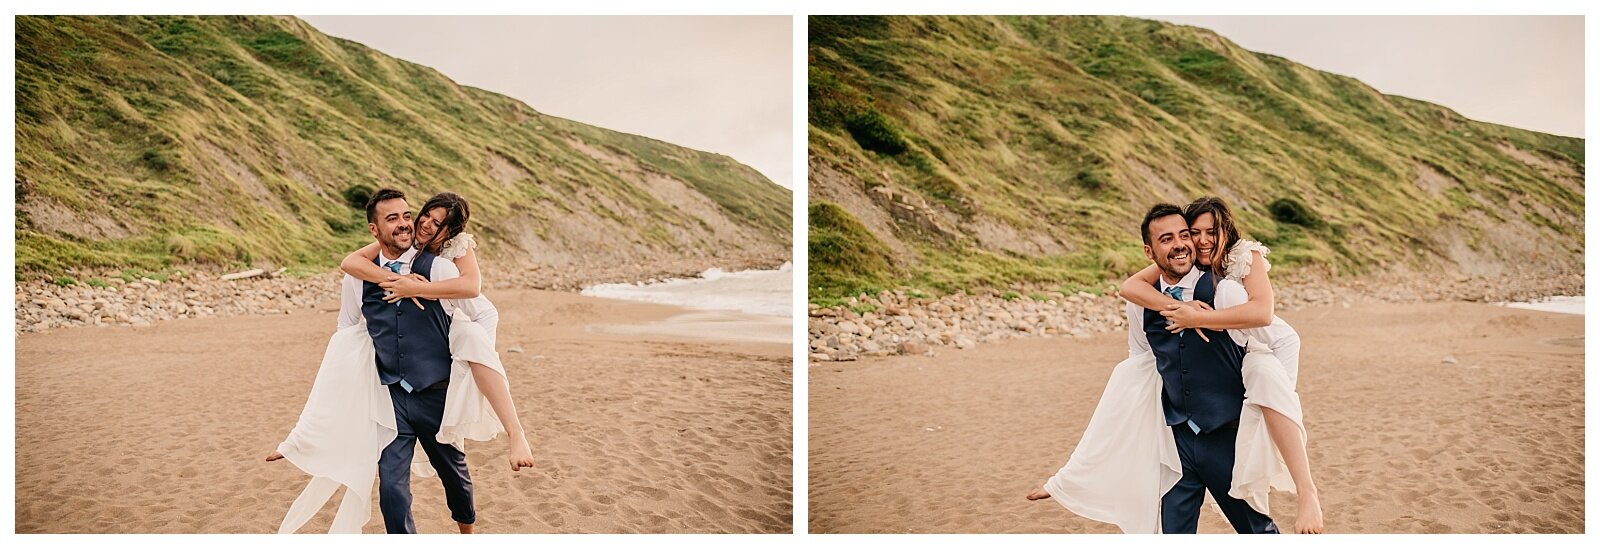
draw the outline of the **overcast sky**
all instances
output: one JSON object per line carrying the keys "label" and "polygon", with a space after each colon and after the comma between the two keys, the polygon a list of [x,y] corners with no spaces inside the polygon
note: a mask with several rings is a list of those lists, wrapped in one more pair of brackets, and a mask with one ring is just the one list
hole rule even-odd
{"label": "overcast sky", "polygon": [[1141,16],[1210,29],[1249,50],[1274,54],[1317,69],[1357,78],[1384,93],[1399,95],[1444,105],[1471,119],[1573,137],[1584,137],[1584,21],[1582,16]]}
{"label": "overcast sky", "polygon": [[544,113],[618,131],[642,135],[699,150],[724,154],[752,167],[779,184],[793,189],[792,164],[792,24],[789,16],[301,16],[324,33],[359,42],[390,55],[435,68],[456,82],[511,96]]}

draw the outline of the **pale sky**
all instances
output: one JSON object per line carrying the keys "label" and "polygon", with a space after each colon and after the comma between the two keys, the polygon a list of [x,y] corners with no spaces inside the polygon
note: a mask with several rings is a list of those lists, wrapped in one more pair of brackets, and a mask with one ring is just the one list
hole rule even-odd
{"label": "pale sky", "polygon": [[1471,119],[1566,136],[1584,137],[1584,18],[1580,16],[1139,16],[1210,29],[1248,50],[1277,55],[1309,67],[1357,78],[1382,92],[1444,105]]}
{"label": "pale sky", "polygon": [[781,186],[793,189],[792,25],[790,16],[300,16],[323,33],[362,43],[386,54],[436,69],[456,82],[516,98],[540,112],[614,130],[641,135],[703,151],[724,154],[750,166]]}

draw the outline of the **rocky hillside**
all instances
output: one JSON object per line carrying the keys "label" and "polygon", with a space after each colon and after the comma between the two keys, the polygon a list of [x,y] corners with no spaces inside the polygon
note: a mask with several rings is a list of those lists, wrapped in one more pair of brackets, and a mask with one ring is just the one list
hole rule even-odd
{"label": "rocky hillside", "polygon": [[16,17],[17,278],[59,277],[69,269],[170,269],[189,264],[227,268],[267,264],[323,271],[368,237],[361,205],[374,187],[393,186],[410,193],[414,207],[432,193],[448,190],[467,196],[473,206],[472,230],[484,241],[488,260],[509,271],[530,264],[572,273],[632,264],[643,276],[657,263],[780,262],[790,255],[791,192],[729,158],[545,115],[511,98],[456,84],[433,69],[393,58],[354,42],[327,36],[292,17]]}
{"label": "rocky hillside", "polygon": [[1474,277],[1534,272],[1582,273],[1584,141],[1473,121],[1441,106],[1378,92],[1358,81],[1243,49],[1208,30],[1124,17],[811,17],[809,51],[810,286],[813,303],[895,287],[943,294],[988,287],[1101,288],[1144,264],[1137,225],[1148,205],[1217,194],[1230,202],[1246,235],[1273,246],[1275,264],[1296,271],[1341,274],[1443,270]]}

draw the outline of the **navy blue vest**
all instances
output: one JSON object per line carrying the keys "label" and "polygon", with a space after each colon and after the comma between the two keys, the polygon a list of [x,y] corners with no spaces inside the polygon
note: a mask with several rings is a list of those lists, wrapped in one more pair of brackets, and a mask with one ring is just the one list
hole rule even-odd
{"label": "navy blue vest", "polygon": [[[415,389],[419,390],[449,378],[451,362],[448,336],[451,319],[437,300],[417,298],[425,308],[419,311],[409,298],[391,304],[382,299],[386,291],[377,284],[365,281],[363,287],[362,310],[376,353],[376,362],[381,384],[392,385],[403,379]],[[428,279],[435,256],[419,249],[412,262],[412,271]]]}
{"label": "navy blue vest", "polygon": [[[1242,377],[1242,363],[1244,348],[1238,345],[1223,331],[1206,330],[1209,343],[1197,336],[1192,329],[1184,330],[1183,336],[1166,331],[1166,319],[1158,312],[1146,309],[1144,331],[1157,360],[1157,369],[1164,383],[1163,407],[1168,425],[1179,425],[1191,420],[1205,433],[1239,419],[1245,393]],[[1205,271],[1195,285],[1193,299],[1214,305],[1214,276]]]}

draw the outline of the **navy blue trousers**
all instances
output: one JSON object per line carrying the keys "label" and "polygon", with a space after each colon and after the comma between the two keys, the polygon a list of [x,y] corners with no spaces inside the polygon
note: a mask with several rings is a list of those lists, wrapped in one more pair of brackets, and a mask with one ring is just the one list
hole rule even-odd
{"label": "navy blue trousers", "polygon": [[1227,496],[1231,485],[1237,427],[1225,427],[1209,433],[1197,434],[1186,424],[1171,426],[1183,469],[1181,478],[1161,499],[1161,520],[1163,534],[1196,533],[1205,492],[1209,490],[1229,522],[1238,533],[1280,533],[1271,518],[1256,511],[1243,500]]}
{"label": "navy blue trousers", "polygon": [[446,394],[446,388],[430,388],[409,394],[397,384],[388,385],[393,402],[398,433],[396,439],[384,449],[379,460],[380,506],[387,534],[416,533],[412,512],[412,496],[410,488],[411,465],[416,447],[420,444],[443,485],[452,518],[459,523],[471,524],[475,522],[472,494],[472,485],[464,454],[452,446],[435,441],[442,417]]}

